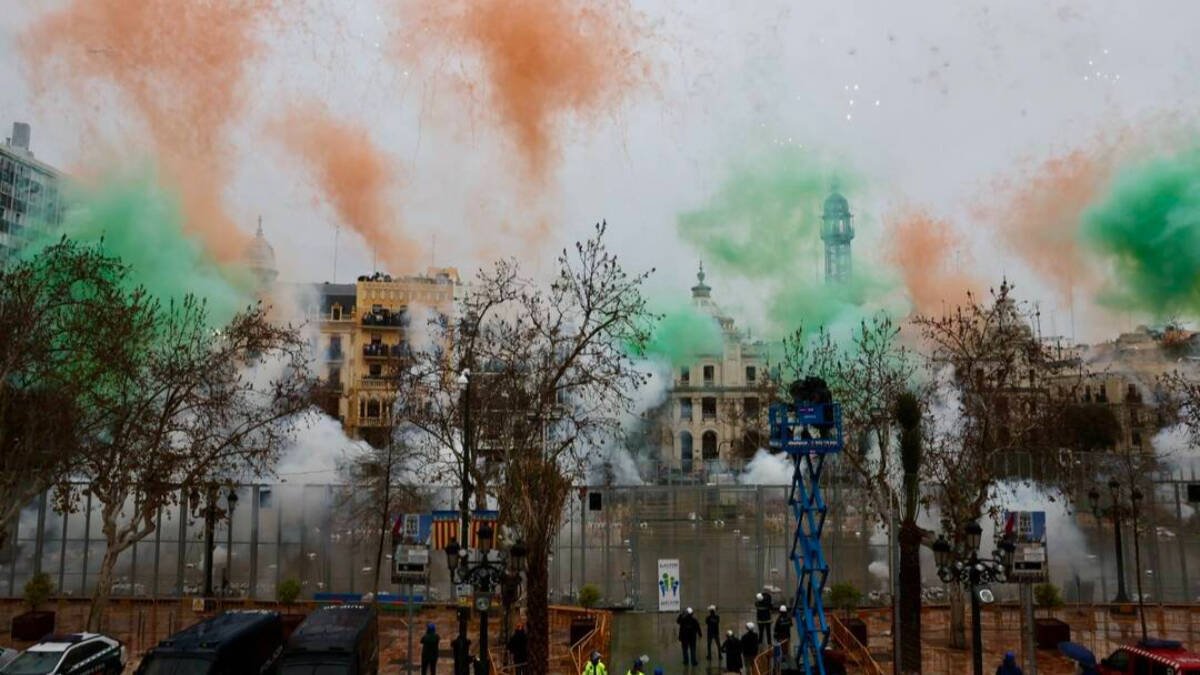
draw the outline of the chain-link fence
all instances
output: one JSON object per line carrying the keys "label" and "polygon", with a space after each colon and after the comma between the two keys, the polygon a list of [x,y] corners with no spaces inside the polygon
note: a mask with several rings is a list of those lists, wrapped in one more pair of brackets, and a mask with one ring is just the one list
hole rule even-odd
{"label": "chain-link fence", "polygon": [[[683,605],[737,607],[748,605],[760,588],[794,589],[795,577],[789,558],[794,526],[784,486],[676,485],[593,487],[570,500],[553,554],[550,585],[554,601],[571,600],[585,583],[596,586],[604,604],[651,610],[657,609],[658,559],[679,559]],[[342,486],[279,484],[242,486],[232,518],[232,548],[226,519],[219,520],[214,531],[214,587],[219,594],[227,577],[229,594],[272,599],[280,579],[299,579],[307,597],[319,592],[364,592],[372,590],[378,573],[382,589],[391,590],[388,554],[376,569],[377,524],[357,515],[356,492]],[[104,549],[98,504],[84,496],[76,513],[56,513],[49,498],[39,499],[22,512],[0,554],[0,595],[18,596],[30,575],[44,570],[66,595],[85,596],[93,588]],[[1190,486],[1200,484],[1193,473],[1174,472],[1145,482],[1138,537],[1143,594],[1153,602],[1189,602],[1200,599],[1200,523],[1188,499]],[[181,519],[179,509],[163,509],[154,533],[121,555],[113,590],[115,595],[169,597],[199,594],[204,586],[204,524],[191,507]],[[1047,530],[1052,582],[1061,586],[1067,601],[1100,602],[1115,596],[1117,583],[1112,520],[1092,516],[1085,499],[1059,497],[1044,506],[1053,514]],[[876,524],[863,491],[836,479],[835,469],[823,489],[830,508],[823,541],[832,572],[828,583],[851,582],[864,592],[866,604],[887,604],[889,587],[889,537]],[[432,555],[431,598],[450,597],[444,555]],[[1125,522],[1124,553],[1128,594],[1137,594],[1132,529]],[[930,552],[923,562],[928,598],[934,602],[942,598]],[[1087,484],[1073,488],[1076,495],[1086,494]],[[217,503],[225,507],[225,492]]]}

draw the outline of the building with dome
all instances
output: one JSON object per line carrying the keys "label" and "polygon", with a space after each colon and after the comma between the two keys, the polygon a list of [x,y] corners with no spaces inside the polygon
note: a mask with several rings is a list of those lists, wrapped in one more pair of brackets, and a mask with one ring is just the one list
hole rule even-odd
{"label": "building with dome", "polygon": [[688,363],[673,366],[672,384],[667,400],[655,414],[651,437],[659,449],[657,478],[670,482],[673,475],[685,479],[702,479],[741,469],[765,442],[760,429],[765,428],[766,402],[770,389],[766,374],[767,351],[764,342],[752,340],[735,326],[734,319],[724,314],[712,298],[712,288],[705,283],[706,276],[702,264],[697,275],[697,284],[691,288],[693,306],[712,317],[719,327],[722,338],[720,351],[692,354]]}
{"label": "building with dome", "polygon": [[825,246],[825,280],[827,284],[847,282],[852,275],[851,241],[855,238],[852,218],[847,199],[835,189],[826,199],[823,206],[821,238]]}
{"label": "building with dome", "polygon": [[262,219],[260,215],[255,237],[250,243],[245,251],[243,259],[247,266],[255,276],[261,289],[271,286],[278,277],[278,272],[273,248],[265,238],[262,227]]}

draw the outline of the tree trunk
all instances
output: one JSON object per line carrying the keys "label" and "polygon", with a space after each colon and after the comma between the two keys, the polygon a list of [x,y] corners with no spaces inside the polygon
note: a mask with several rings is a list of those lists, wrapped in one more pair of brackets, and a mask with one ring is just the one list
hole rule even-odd
{"label": "tree trunk", "polygon": [[[381,506],[381,518],[377,550],[374,567],[374,580],[372,588],[373,595],[377,598],[379,591],[382,561],[386,538],[390,531],[389,525],[391,502],[391,483],[394,464],[394,441],[389,437],[384,474],[383,498]],[[411,602],[411,597],[406,601]],[[393,434],[395,430],[390,430]]]}
{"label": "tree trunk", "polygon": [[549,567],[547,542],[539,542],[530,545],[528,564],[526,570],[526,620],[530,654],[529,675],[548,675],[550,654],[549,643],[550,638],[548,588]]}
{"label": "tree trunk", "polygon": [[117,549],[113,544],[109,543],[102,558],[92,598],[87,621],[87,631],[92,632],[99,632],[106,607],[110,598],[115,567],[120,554],[124,549]]}
{"label": "tree trunk", "polygon": [[922,538],[922,532],[915,522],[907,519],[901,526],[899,537],[900,554],[899,571],[900,617],[899,626],[901,655],[900,653],[901,673],[920,673],[922,669],[921,634],[921,582],[920,549]]}
{"label": "tree trunk", "polygon": [[950,602],[950,618],[949,641],[952,648],[967,649],[965,616],[966,608],[966,594],[960,584],[953,582],[950,586],[949,598]]}

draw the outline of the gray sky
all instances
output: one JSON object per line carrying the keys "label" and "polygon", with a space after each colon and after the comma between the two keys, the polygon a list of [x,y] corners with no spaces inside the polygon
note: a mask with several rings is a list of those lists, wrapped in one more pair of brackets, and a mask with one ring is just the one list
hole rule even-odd
{"label": "gray sky", "polygon": [[[971,242],[978,265],[989,274],[1020,272],[1020,265],[1000,251],[988,233],[970,229],[965,210],[997,177],[1014,176],[1030,162],[1076,147],[1103,132],[1168,113],[1190,123],[1200,94],[1198,73],[1200,4],[1190,0],[1125,3],[1034,0],[861,1],[632,3],[651,30],[645,47],[659,67],[655,86],[592,125],[569,124],[561,131],[562,159],[540,208],[557,224],[549,250],[582,234],[596,220],[608,218],[615,246],[632,267],[658,267],[655,287],[683,290],[692,283],[697,254],[681,246],[675,232],[676,214],[700,206],[720,183],[730,162],[787,141],[839,155],[866,175],[871,189],[851,204],[860,217],[856,256],[863,261],[888,208],[912,203],[954,220]],[[311,0],[282,33],[267,38],[265,58],[251,67],[247,79],[254,102],[228,135],[238,160],[228,195],[229,210],[249,231],[260,212],[286,280],[327,280],[332,274],[333,211],[317,200],[309,179],[262,130],[288,100],[322,98],[337,114],[370,127],[373,139],[393,158],[404,180],[391,199],[412,235],[427,245],[437,238],[437,263],[469,268],[480,262],[472,235],[529,213],[497,158],[506,148],[468,115],[448,116],[435,113],[453,93],[429,75],[402,72],[383,54],[389,34],[407,29],[382,3]],[[62,98],[35,100],[13,43],[22,26],[54,3],[37,0],[0,0],[0,125],[19,120],[33,123],[33,149],[42,160],[67,168],[78,163],[85,119],[107,129],[129,112],[115,99],[99,105],[65,106]],[[345,230],[340,238],[339,281],[371,266],[371,252]],[[548,265],[549,252],[532,253],[514,242],[493,252],[523,255],[535,267]],[[719,293],[724,280],[710,276]]]}

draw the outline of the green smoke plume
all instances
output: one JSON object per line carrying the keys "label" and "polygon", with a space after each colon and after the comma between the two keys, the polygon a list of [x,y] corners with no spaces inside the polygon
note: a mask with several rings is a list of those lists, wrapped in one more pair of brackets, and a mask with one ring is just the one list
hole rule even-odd
{"label": "green smoke plume", "polygon": [[688,364],[700,354],[721,354],[723,350],[723,341],[720,327],[715,318],[689,303],[665,308],[659,308],[657,312],[662,318],[657,323],[645,348],[645,354],[667,360],[674,366]]}
{"label": "green smoke plume", "polygon": [[1161,317],[1174,312],[1200,310],[1200,150],[1193,149],[1171,157],[1158,158],[1120,173],[1106,198],[1085,212],[1082,232],[1085,240],[1112,263],[1114,273],[1101,300],[1120,309],[1150,312]]}
{"label": "green smoke plume", "polygon": [[822,205],[833,187],[852,193],[859,183],[853,172],[835,169],[812,152],[788,146],[733,166],[719,189],[703,208],[681,214],[676,225],[681,238],[701,252],[704,261],[728,277],[752,280],[762,298],[741,300],[761,303],[768,309],[768,336],[780,337],[801,324],[812,326],[854,323],[868,311],[863,305],[890,291],[887,284],[861,264],[850,281],[841,285],[826,285],[823,281],[823,243],[820,238]]}
{"label": "green smoke plume", "polygon": [[175,197],[160,186],[150,172],[117,176],[97,186],[70,188],[68,196],[69,209],[61,228],[40,228],[46,233],[29,246],[24,255],[34,255],[43,247],[63,236],[79,242],[101,244],[105,253],[118,258],[129,267],[128,281],[134,286],[142,286],[165,305],[172,301],[178,303],[189,293],[206,302],[210,324],[223,325],[236,313],[254,302],[253,278],[245,268],[219,265],[209,258],[201,243],[184,233],[181,209]]}

